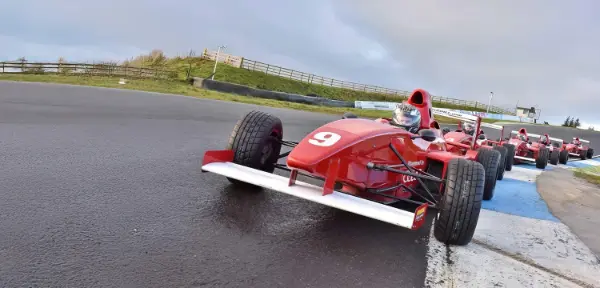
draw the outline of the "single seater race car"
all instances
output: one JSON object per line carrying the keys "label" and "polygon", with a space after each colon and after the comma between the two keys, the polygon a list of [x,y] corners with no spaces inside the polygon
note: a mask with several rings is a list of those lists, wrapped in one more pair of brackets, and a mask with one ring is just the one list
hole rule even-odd
{"label": "single seater race car", "polygon": [[[579,137],[573,137],[573,140],[569,143],[563,142],[562,148],[567,151],[569,156],[577,157],[581,159],[581,160],[585,160],[594,157],[594,152],[593,148],[590,148],[589,145],[590,141],[578,138]],[[588,144],[587,146],[583,143]]]}
{"label": "single seater race car", "polygon": [[562,148],[563,139],[558,138],[550,137],[548,133],[540,135],[529,133],[528,136],[533,138],[537,138],[538,140],[534,142],[531,142],[531,149],[539,149],[544,146],[549,152],[549,163],[553,165],[563,164],[567,164],[568,160],[568,152]]}
{"label": "single seater race car", "polygon": [[[458,129],[450,132],[449,128],[444,128],[442,132],[447,146],[447,151],[463,156],[471,160],[478,161],[483,165],[486,172],[486,185],[484,189],[484,200],[491,200],[493,197],[497,180],[502,180],[505,170],[505,161],[507,153],[506,147],[481,145],[485,140],[485,136],[480,129],[482,127],[490,127],[494,128],[501,127],[495,125],[481,122],[481,118],[477,116],[461,113],[445,109],[434,108],[434,115],[441,115],[459,120]],[[474,132],[479,130],[479,133]],[[477,137],[473,136],[477,134]]]}
{"label": "single seater race car", "polygon": [[[417,131],[407,130],[395,121],[389,124],[367,119],[342,119],[327,123],[311,132],[298,142],[283,141],[283,127],[280,119],[264,112],[253,111],[245,115],[235,126],[226,149],[205,151],[201,170],[225,176],[233,184],[248,187],[262,187],[413,230],[424,224],[427,208],[435,208],[437,212],[434,228],[435,239],[447,244],[466,245],[471,241],[478,221],[485,182],[485,171],[483,165],[445,150],[445,143],[438,125],[431,113],[431,97],[425,90],[417,89],[395,110],[419,119]],[[308,184],[297,179],[299,174],[322,181],[322,186]],[[400,202],[411,204],[416,208],[396,208],[386,204]],[[289,177],[272,174],[276,169],[289,171]],[[281,153],[282,146],[293,147],[289,152]],[[285,164],[280,164],[277,160],[286,158]]]}
{"label": "single seater race car", "polygon": [[511,135],[514,134],[515,135],[507,140],[509,144],[513,144],[516,148],[514,159],[514,163],[518,164],[523,163],[535,163],[536,167],[540,169],[545,169],[549,161],[550,157],[550,150],[544,145],[534,145],[530,138],[540,138],[540,135],[536,134],[528,134],[525,128],[522,128],[517,131],[512,130]]}

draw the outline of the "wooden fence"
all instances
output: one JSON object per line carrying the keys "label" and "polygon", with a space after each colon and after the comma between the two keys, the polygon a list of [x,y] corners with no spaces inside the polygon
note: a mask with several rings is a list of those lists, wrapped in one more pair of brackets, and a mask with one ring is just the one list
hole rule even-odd
{"label": "wooden fence", "polygon": [[93,76],[112,76],[134,78],[172,79],[177,77],[177,72],[168,70],[118,65],[115,63],[96,63],[92,64],[86,63],[45,63],[15,62],[0,62],[0,73],[15,73],[38,74],[55,74],[70,75]]}
{"label": "wooden fence", "polygon": [[[256,71],[302,82],[327,86],[365,92],[386,94],[391,95],[396,95],[401,99],[406,98],[410,95],[410,91],[397,90],[378,86],[361,84],[352,82],[338,80],[331,78],[316,75],[309,73],[294,70],[253,60],[248,59],[241,57],[220,53],[219,57],[219,61],[233,66],[253,71]],[[463,100],[447,97],[437,96],[433,96],[433,101],[481,109],[487,109],[487,103],[481,103],[477,101],[471,101]],[[515,115],[516,111],[513,109],[506,109],[494,106],[490,106],[489,112],[502,114]],[[216,56],[216,51],[210,51],[205,48],[202,57],[214,60]]]}

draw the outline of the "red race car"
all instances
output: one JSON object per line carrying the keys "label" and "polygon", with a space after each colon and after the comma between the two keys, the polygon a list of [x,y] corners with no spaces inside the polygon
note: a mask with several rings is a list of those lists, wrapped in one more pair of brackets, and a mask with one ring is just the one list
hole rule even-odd
{"label": "red race car", "polygon": [[532,138],[537,138],[538,140],[531,143],[531,149],[539,149],[544,146],[549,152],[549,163],[553,165],[563,164],[567,164],[568,160],[568,152],[562,148],[561,144],[564,143],[563,139],[558,138],[550,137],[548,133],[541,135],[533,134],[529,133],[528,136]]}
{"label": "red race car", "polygon": [[538,141],[535,145],[530,138],[541,138],[541,136],[537,134],[528,134],[525,128],[522,128],[517,131],[512,131],[513,136],[507,140],[508,143],[513,145],[516,147],[514,159],[514,164],[527,163],[535,163],[537,169],[545,169],[550,159],[550,149],[545,145],[540,145]]}
{"label": "red race car", "polygon": [[[567,151],[569,156],[579,157],[581,160],[585,160],[594,157],[594,149],[589,147],[590,141],[578,138],[579,137],[573,137],[573,140],[569,143],[563,142],[562,148]],[[588,145],[584,145],[583,143],[588,144]]]}
{"label": "red race car", "polygon": [[[235,125],[226,150],[205,151],[201,170],[226,176],[233,184],[248,187],[261,187],[414,230],[423,225],[428,207],[438,209],[433,231],[436,239],[446,244],[465,245],[471,241],[478,221],[485,182],[485,171],[483,165],[447,151],[439,126],[431,114],[431,96],[425,91],[417,88],[408,99],[396,108],[391,123],[366,119],[342,119],[327,123],[311,132],[298,142],[283,141],[283,128],[281,120],[273,115],[256,111],[247,114]],[[299,174],[322,181],[322,187],[297,180]],[[414,207],[398,208],[387,205],[399,201]],[[290,172],[289,177],[272,174],[276,168]],[[282,146],[292,147],[292,151],[281,153]],[[277,161],[286,157],[285,165]]]}
{"label": "red race car", "polygon": [[[496,146],[482,145],[486,140],[485,133],[479,128],[484,127],[497,128],[501,126],[486,123],[482,123],[480,117],[475,116],[445,109],[438,109],[434,108],[434,114],[456,119],[460,120],[457,131],[450,131],[448,127],[443,129],[443,133],[447,146],[447,151],[457,154],[480,163],[483,165],[486,172],[486,186],[484,190],[484,200],[489,200],[493,198],[495,188],[497,179],[502,181],[505,169],[505,160],[507,153],[506,147]],[[475,131],[479,131],[476,137],[473,136]]]}

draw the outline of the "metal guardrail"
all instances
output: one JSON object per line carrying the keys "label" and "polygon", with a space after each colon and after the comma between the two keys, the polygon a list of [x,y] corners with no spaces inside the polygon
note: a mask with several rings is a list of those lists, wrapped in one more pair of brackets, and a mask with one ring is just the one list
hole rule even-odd
{"label": "metal guardrail", "polygon": [[[344,81],[286,68],[240,57],[221,53],[219,56],[219,61],[230,65],[236,67],[268,74],[306,83],[315,84],[332,87],[372,93],[378,93],[392,95],[402,98],[407,98],[412,92],[371,85],[359,84],[359,83]],[[487,104],[476,101],[471,101],[439,96],[432,96],[434,101],[444,103],[480,109],[487,109]],[[490,106],[489,112],[492,113],[515,115],[517,111],[494,106]],[[215,61],[216,51],[203,50],[202,57]]]}
{"label": "metal guardrail", "polygon": [[40,62],[0,62],[0,73],[14,73],[37,74],[89,75],[90,76],[119,76],[131,78],[143,78],[170,79],[177,76],[177,72],[164,69],[158,69],[118,65],[113,63],[100,63],[96,64],[82,63],[62,63]]}

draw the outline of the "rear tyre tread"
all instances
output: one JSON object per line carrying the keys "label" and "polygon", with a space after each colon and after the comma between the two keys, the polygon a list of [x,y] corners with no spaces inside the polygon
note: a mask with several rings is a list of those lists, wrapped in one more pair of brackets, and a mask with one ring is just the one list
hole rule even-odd
{"label": "rear tyre tread", "polygon": [[506,148],[507,148],[507,155],[505,163],[505,170],[507,171],[511,171],[514,163],[514,159],[515,151],[516,147],[514,145],[506,143],[502,144],[502,146]]}
{"label": "rear tyre tread", "polygon": [[498,171],[499,167],[501,154],[498,150],[484,149],[479,148],[476,161],[483,165],[485,172],[485,186],[483,198],[485,200],[490,200],[493,198],[498,175]]}
{"label": "rear tyre tread", "polygon": [[494,146],[494,148],[492,149],[499,151],[501,155],[500,158],[500,162],[498,170],[498,175],[497,180],[503,180],[503,177],[505,173],[506,168],[507,154],[507,149],[506,147],[498,146]]}
{"label": "rear tyre tread", "polygon": [[481,208],[484,188],[485,184],[485,171],[483,165],[477,162],[468,160],[461,158],[450,159],[448,164],[445,190],[441,200],[439,213],[434,225],[434,235],[437,240],[443,243],[453,245],[466,245],[472,240],[477,224]]}

